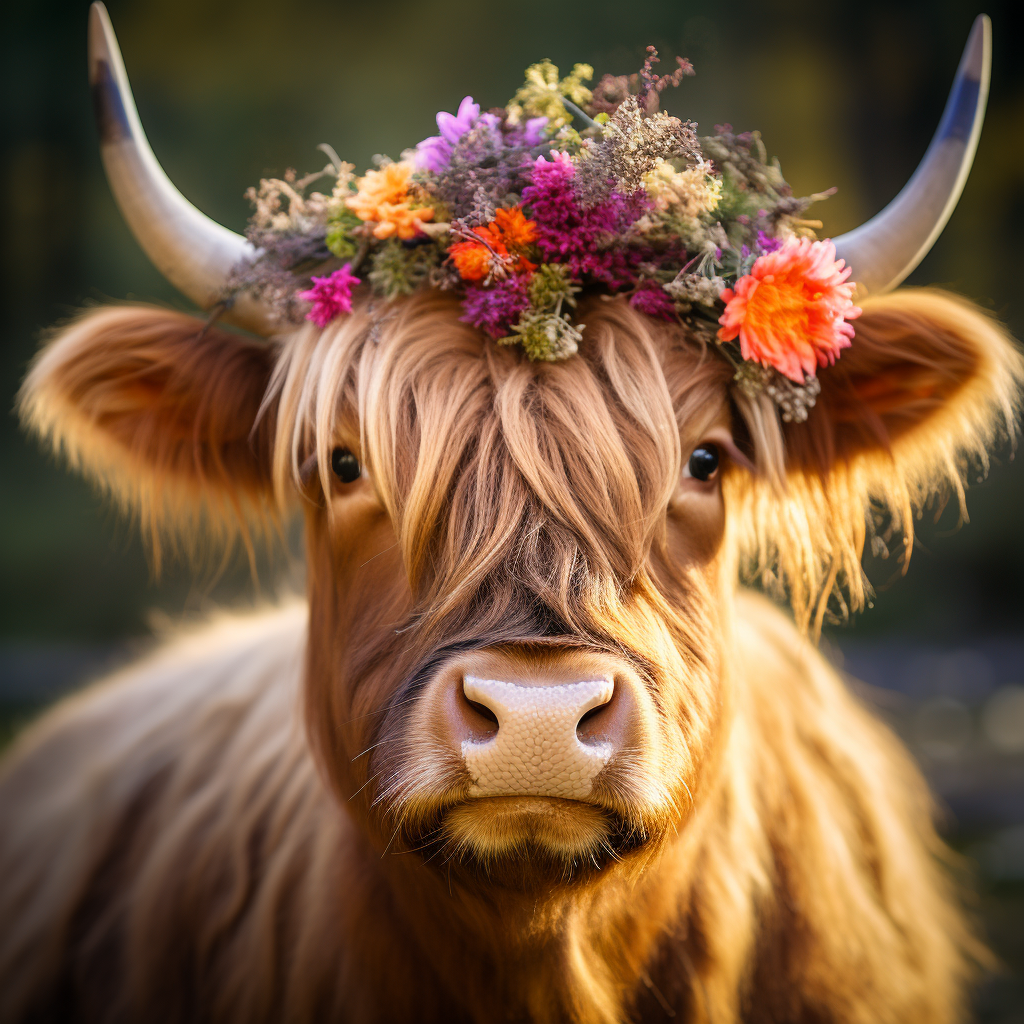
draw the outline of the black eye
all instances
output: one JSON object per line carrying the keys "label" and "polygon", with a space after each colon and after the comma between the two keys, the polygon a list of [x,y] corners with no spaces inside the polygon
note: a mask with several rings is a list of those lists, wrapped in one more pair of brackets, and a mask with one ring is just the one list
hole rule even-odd
{"label": "black eye", "polygon": [[361,472],[360,465],[354,454],[349,450],[341,447],[333,449],[331,462],[333,473],[344,483],[351,483],[360,478]]}
{"label": "black eye", "polygon": [[716,445],[708,443],[700,446],[693,451],[688,462],[689,475],[695,479],[702,481],[707,481],[717,472],[719,465],[719,452]]}

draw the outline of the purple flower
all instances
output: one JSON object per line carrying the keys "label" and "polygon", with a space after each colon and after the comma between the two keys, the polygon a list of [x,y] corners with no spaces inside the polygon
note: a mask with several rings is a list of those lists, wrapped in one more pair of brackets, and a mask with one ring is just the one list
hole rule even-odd
{"label": "purple flower", "polygon": [[311,308],[305,318],[322,329],[342,313],[350,313],[352,309],[351,295],[353,288],[362,282],[350,272],[350,264],[346,264],[326,277],[311,277],[312,288],[298,293],[298,298],[311,304]]}
{"label": "purple flower", "polygon": [[420,168],[428,170],[436,174],[441,174],[449,165],[452,154],[452,149],[474,126],[478,120],[492,119],[496,126],[497,118],[492,115],[485,115],[481,118],[479,104],[474,103],[471,96],[467,96],[462,101],[455,115],[445,112],[440,112],[435,116],[440,134],[423,140],[417,147],[417,163]]}
{"label": "purple flower", "polygon": [[649,281],[643,283],[634,293],[629,301],[630,305],[642,313],[649,316],[670,321],[676,319],[673,299],[655,282]]}
{"label": "purple flower", "polygon": [[571,186],[576,169],[567,153],[555,152],[551,161],[539,157],[529,169],[531,183],[522,191],[523,203],[537,224],[537,244],[545,261],[567,264],[573,277],[588,275],[612,288],[630,285],[635,279],[635,268],[642,258],[640,251],[615,244],[617,240],[644,211],[646,201],[642,194],[627,198],[613,192],[608,199],[591,207],[580,206]]}
{"label": "purple flower", "polygon": [[483,330],[493,338],[501,338],[509,333],[512,325],[518,321],[520,314],[530,305],[527,275],[516,274],[490,288],[468,287],[462,303],[463,314],[459,319]]}
{"label": "purple flower", "polygon": [[452,153],[452,147],[443,137],[436,136],[425,139],[417,145],[417,167],[439,174],[443,173],[449,165]]}
{"label": "purple flower", "polygon": [[549,119],[545,116],[528,119],[525,123],[523,137],[524,144],[528,146],[533,146],[539,144],[544,138],[547,125]]}
{"label": "purple flower", "polygon": [[757,238],[756,247],[763,253],[769,253],[777,251],[783,244],[781,240],[770,236],[760,229],[757,234]]}
{"label": "purple flower", "polygon": [[474,103],[472,97],[466,96],[460,104],[456,116],[446,112],[439,112],[436,116],[436,121],[442,137],[452,145],[456,144],[474,125],[480,116],[480,108],[479,104]]}

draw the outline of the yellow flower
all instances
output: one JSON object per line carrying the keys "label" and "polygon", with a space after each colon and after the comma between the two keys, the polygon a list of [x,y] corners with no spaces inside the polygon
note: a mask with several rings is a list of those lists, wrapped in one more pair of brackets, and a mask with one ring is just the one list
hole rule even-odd
{"label": "yellow flower", "polygon": [[563,96],[579,106],[587,104],[592,100],[592,92],[582,83],[593,78],[593,68],[586,64],[576,64],[569,75],[560,80],[558,68],[546,59],[529,67],[525,75],[526,81],[507,108],[509,123],[518,124],[529,118],[544,116],[549,118],[549,128],[557,128],[568,123],[571,118],[562,101]]}
{"label": "yellow flower", "polygon": [[684,217],[695,217],[702,212],[712,212],[719,204],[722,185],[721,180],[710,176],[705,165],[699,164],[679,172],[667,161],[661,160],[644,178],[645,189],[658,209],[664,210],[671,206]]}

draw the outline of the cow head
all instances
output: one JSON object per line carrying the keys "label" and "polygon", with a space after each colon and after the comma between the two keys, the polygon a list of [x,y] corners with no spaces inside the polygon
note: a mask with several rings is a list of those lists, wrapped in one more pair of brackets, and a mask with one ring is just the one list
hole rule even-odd
{"label": "cow head", "polygon": [[[935,491],[960,488],[964,469],[1013,418],[1021,362],[1000,328],[965,302],[938,292],[908,291],[866,298],[853,345],[821,379],[822,395],[805,423],[783,423],[773,402],[736,391],[731,368],[677,327],[654,322],[617,299],[593,299],[580,313],[588,332],[578,355],[558,364],[533,364],[461,323],[454,300],[435,292],[396,302],[384,315],[365,306],[324,330],[308,325],[265,345],[159,308],[119,307],[94,310],[66,328],[39,357],[21,393],[23,418],[140,516],[155,537],[165,526],[189,534],[301,509],[306,519],[310,613],[305,695],[309,736],[326,776],[380,849],[407,850],[470,870],[517,872],[528,857],[532,873],[598,870],[611,860],[641,861],[687,823],[716,781],[741,688],[733,638],[735,591],[741,572],[750,573],[787,595],[801,625],[815,631],[831,597],[857,608],[865,597],[859,559],[880,508],[909,546],[914,510]],[[205,225],[193,219],[181,239],[164,229],[156,245],[139,202],[151,193],[177,203],[147,163],[130,98],[121,91],[121,117],[101,119],[113,181],[133,183],[128,219],[160,254],[173,247],[182,280],[182,253],[204,244]],[[930,215],[904,208],[897,248],[918,253],[948,205],[949,189]],[[878,245],[878,232],[853,238],[857,253]]]}

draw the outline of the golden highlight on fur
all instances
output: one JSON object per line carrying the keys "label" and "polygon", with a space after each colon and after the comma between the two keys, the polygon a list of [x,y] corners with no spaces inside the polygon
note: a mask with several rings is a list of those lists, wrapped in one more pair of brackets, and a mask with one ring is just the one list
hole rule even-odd
{"label": "golden highlight on fur", "polygon": [[[454,1021],[945,1022],[962,1019],[967,983],[988,957],[963,918],[922,779],[895,738],[857,702],[810,642],[830,606],[856,611],[868,592],[859,561],[872,530],[909,557],[914,513],[934,496],[962,496],[968,466],[1014,429],[1023,364],[1003,331],[970,304],[942,292],[906,291],[866,302],[853,346],[822,377],[823,394],[806,424],[782,424],[774,407],[734,391],[729,365],[676,328],[646,320],[618,299],[583,303],[587,343],[565,364],[533,364],[462,325],[453,299],[428,293],[376,312],[364,307],[323,331],[304,326],[271,350],[172,312],[135,306],[92,311],[60,333],[35,363],[20,397],[23,419],[158,532],[204,528],[220,538],[266,515],[305,515],[309,604],[216,621],[60,707],[21,737],[0,775],[0,920],[0,1020]],[[525,796],[473,799],[467,769],[442,728],[445,688],[463,660],[489,655],[540,664],[600,658],[630,674],[637,740],[611,760],[585,803]],[[732,436],[721,477],[706,484],[685,476],[688,454],[703,441]],[[356,453],[364,476],[344,485],[330,471],[335,447]],[[737,584],[743,573],[790,602],[797,622]]]}

